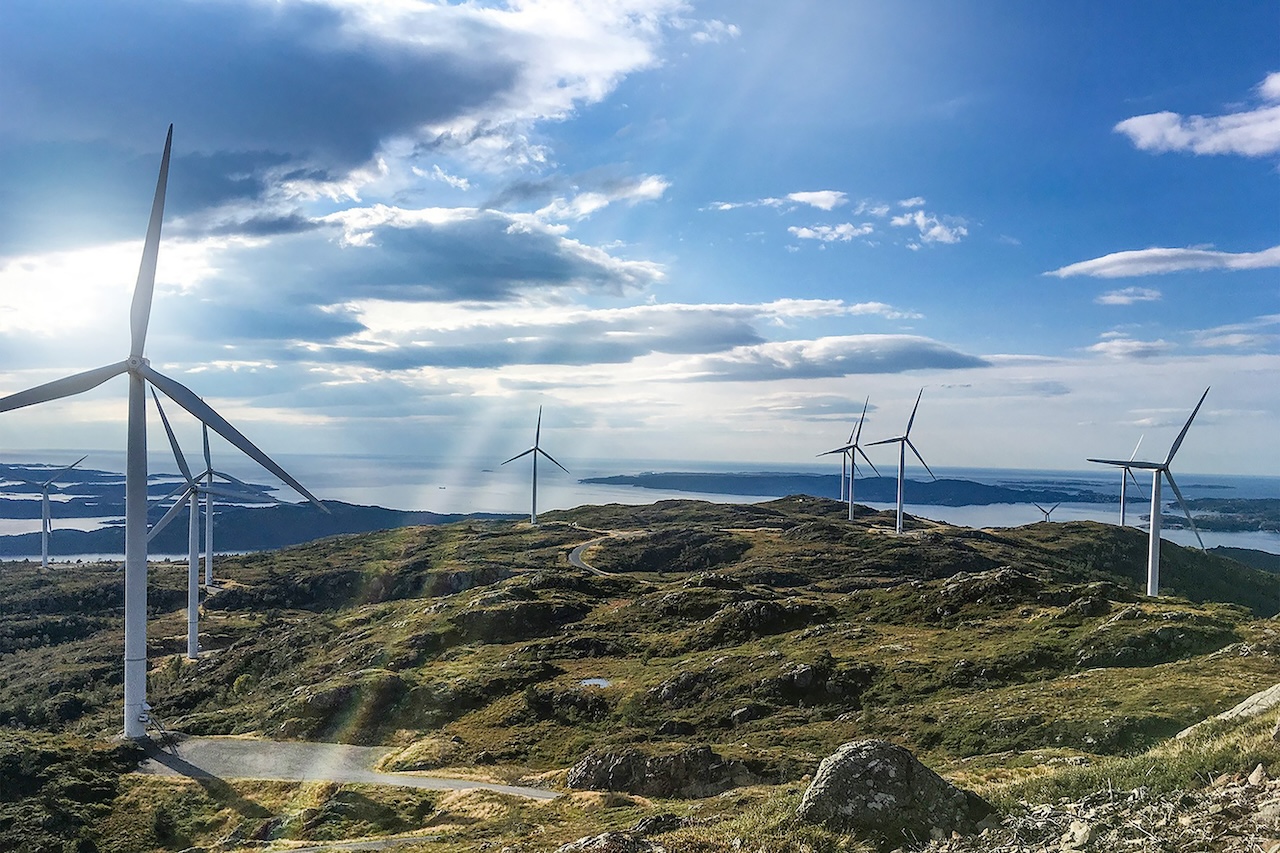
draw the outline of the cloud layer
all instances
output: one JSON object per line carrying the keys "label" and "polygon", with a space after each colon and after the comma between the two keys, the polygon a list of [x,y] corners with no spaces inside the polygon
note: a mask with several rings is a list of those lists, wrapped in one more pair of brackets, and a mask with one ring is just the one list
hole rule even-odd
{"label": "cloud layer", "polygon": [[1060,278],[1079,276],[1106,278],[1134,277],[1185,271],[1234,271],[1280,267],[1280,245],[1265,250],[1249,253],[1233,253],[1203,249],[1155,248],[1123,251],[1068,265],[1046,273]]}

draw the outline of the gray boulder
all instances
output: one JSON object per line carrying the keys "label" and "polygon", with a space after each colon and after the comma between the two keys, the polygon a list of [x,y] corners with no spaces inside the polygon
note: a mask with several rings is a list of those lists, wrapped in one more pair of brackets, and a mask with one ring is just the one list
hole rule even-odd
{"label": "gray boulder", "polygon": [[664,853],[665,848],[641,838],[634,838],[629,833],[609,832],[596,836],[588,836],[566,844],[556,849],[556,853]]}
{"label": "gray boulder", "polygon": [[697,798],[717,795],[728,789],[759,782],[740,761],[726,760],[706,746],[686,749],[675,754],[651,756],[634,749],[598,752],[587,755],[570,769],[567,779],[569,788],[603,791],[615,791],[654,797]]}
{"label": "gray boulder", "polygon": [[975,824],[993,811],[992,807],[975,794],[956,788],[921,763],[905,748],[882,740],[866,739],[846,743],[822,762],[802,800],[797,813],[802,820],[823,825],[832,830],[860,835],[892,846],[907,842],[920,842],[956,831],[965,834],[975,832]]}

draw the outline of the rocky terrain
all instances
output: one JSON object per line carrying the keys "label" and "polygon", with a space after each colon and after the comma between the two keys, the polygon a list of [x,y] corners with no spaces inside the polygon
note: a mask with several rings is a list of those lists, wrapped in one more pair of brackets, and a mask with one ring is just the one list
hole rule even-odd
{"label": "rocky terrain", "polygon": [[[564,793],[549,803],[526,802],[490,792],[445,793],[350,785],[143,777],[121,771],[129,755],[93,748],[118,730],[121,579],[113,566],[6,566],[0,597],[0,764],[24,767],[30,784],[0,789],[0,846],[19,838],[34,850],[260,850],[341,839],[395,837],[404,849],[782,851],[932,848],[938,850],[1177,849],[1213,815],[1259,844],[1270,836],[1275,793],[1266,769],[1280,761],[1270,718],[1218,720],[1179,740],[1173,735],[1280,681],[1276,577],[1225,558],[1168,545],[1164,553],[1164,598],[1140,595],[1146,542],[1142,532],[1082,522],[979,532],[909,518],[908,536],[894,537],[891,514],[863,511],[850,523],[836,501],[798,496],[744,507],[675,500],[644,507],[588,507],[546,515],[540,528],[513,521],[472,521],[341,537],[225,561],[225,587],[202,603],[202,659],[185,660],[185,566],[159,564],[152,571],[149,700],[166,727],[187,733],[389,746],[380,769],[535,785]],[[930,812],[908,825],[858,823],[813,805],[825,758],[872,755],[856,744],[877,743],[873,764],[956,793],[924,799],[958,804],[953,821]],[[911,813],[913,794],[884,783],[860,795],[874,809]],[[1237,849],[1225,834],[1203,849]],[[567,561],[580,545],[584,569]]]}

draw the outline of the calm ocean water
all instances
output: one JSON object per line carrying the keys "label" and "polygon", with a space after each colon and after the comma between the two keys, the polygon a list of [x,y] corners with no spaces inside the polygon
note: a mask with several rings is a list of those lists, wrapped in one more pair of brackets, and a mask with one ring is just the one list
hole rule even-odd
{"label": "calm ocean water", "polygon": [[[490,460],[425,460],[400,457],[281,455],[276,459],[320,497],[363,504],[446,513],[489,512],[528,513],[530,501],[530,470],[527,457],[503,467]],[[769,499],[761,496],[707,494],[579,483],[584,478],[651,471],[754,472],[762,471],[837,474],[839,469],[831,464],[793,463],[748,466],[694,461],[646,460],[621,463],[590,459],[573,463],[570,476],[549,464],[539,465],[538,512],[590,504],[646,504],[665,499],[697,499],[738,504]],[[938,467],[937,476],[1015,487],[1077,486],[1119,496],[1119,474],[1100,467],[1095,471],[1049,471]],[[1015,526],[1042,520],[1042,514],[1031,504],[950,507],[911,505],[909,483],[907,511],[918,516],[973,527]],[[1204,497],[1280,498],[1280,476],[1203,475],[1178,472],[1179,485],[1188,499]],[[1280,553],[1280,533],[1203,533],[1205,544],[1253,548]],[[1053,513],[1053,521],[1081,520],[1118,521],[1118,503],[1102,504],[1062,504]],[[1130,484],[1128,522],[1139,525],[1149,505],[1150,478],[1139,477],[1141,498]],[[253,482],[272,482],[249,463],[228,458],[224,466],[231,474]],[[88,464],[100,470],[123,471],[123,453],[96,453]],[[0,520],[0,534],[39,530],[39,520]],[[1164,537],[1181,544],[1195,544],[1191,531],[1165,530]],[[56,526],[86,528],[100,521],[92,519],[58,519]],[[172,459],[156,453],[152,473],[172,471]],[[926,473],[908,468],[908,479],[926,479]],[[297,499],[287,488],[280,489],[280,498]],[[892,508],[891,504],[870,503],[877,509]],[[1166,486],[1164,497],[1173,499]]]}

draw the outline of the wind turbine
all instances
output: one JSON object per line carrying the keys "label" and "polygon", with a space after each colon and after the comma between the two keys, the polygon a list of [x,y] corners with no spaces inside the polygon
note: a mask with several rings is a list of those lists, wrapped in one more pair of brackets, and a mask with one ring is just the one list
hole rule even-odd
{"label": "wind turbine", "polygon": [[895,533],[901,534],[903,529],[903,511],[905,472],[905,450],[909,446],[913,453],[936,482],[937,479],[914,445],[910,440],[909,436],[923,391],[922,388],[914,406],[905,431],[901,436],[870,443],[868,446],[896,443],[900,444],[898,468],[897,512]]}
{"label": "wind turbine", "polygon": [[542,455],[566,473],[570,473],[561,464],[540,447],[540,426],[542,410],[540,405],[538,415],[534,446],[504,461],[503,465],[527,455],[532,454],[532,492],[530,521],[531,525],[537,525],[537,468],[538,454]]}
{"label": "wind turbine", "polygon": [[1034,506],[1044,514],[1044,522],[1050,522],[1051,518],[1050,519],[1051,514],[1062,502],[1055,503],[1051,508],[1046,509],[1037,503],[1032,502]]}
{"label": "wind turbine", "polygon": [[[187,486],[166,514],[151,527],[147,537],[148,543],[164,529],[180,512],[185,502],[189,500],[188,553],[188,657],[193,660],[199,658],[198,630],[199,580],[199,499],[202,493],[208,502],[213,492],[234,498],[243,498],[249,496],[202,482],[203,474],[194,478],[158,397],[152,388],[152,395],[159,413],[176,462]],[[254,498],[262,497],[255,493]],[[207,546],[209,554],[211,547]]]}
{"label": "wind turbine", "polygon": [[879,478],[879,472],[859,444],[860,435],[869,402],[869,396],[864,402],[864,408],[855,429],[851,431],[848,443],[841,447],[817,455],[819,456],[840,453],[842,457],[841,498],[845,497],[844,481],[845,477],[845,466],[847,461],[852,469],[848,476],[848,520],[853,521],[854,484],[857,466],[855,454],[860,454]]}
{"label": "wind turbine", "polygon": [[42,507],[42,526],[41,530],[42,570],[48,570],[48,544],[51,533],[51,512],[49,491],[54,481],[80,464],[88,456],[82,456],[79,460],[55,472],[47,479],[42,482],[25,478],[16,478],[23,482],[36,487],[40,490]]}
{"label": "wind turbine", "polygon": [[146,383],[155,387],[323,510],[324,506],[299,483],[189,389],[151,367],[144,350],[153,293],[170,159],[173,126],[169,125],[130,313],[130,350],[124,360],[53,381],[0,399],[0,413],[87,392],[119,374],[129,375],[126,470],[124,692],[124,737],[137,740],[145,737],[150,708],[146,700],[147,503],[146,408]]}
{"label": "wind turbine", "polygon": [[1147,595],[1159,596],[1160,538],[1162,504],[1160,498],[1162,477],[1167,479],[1202,549],[1204,544],[1181,492],[1174,479],[1170,467],[1173,458],[1180,447],[1193,421],[1209,392],[1207,388],[1171,447],[1164,462],[1102,459],[1089,458],[1088,461],[1120,467],[1152,470],[1152,485],[1147,582]]}

